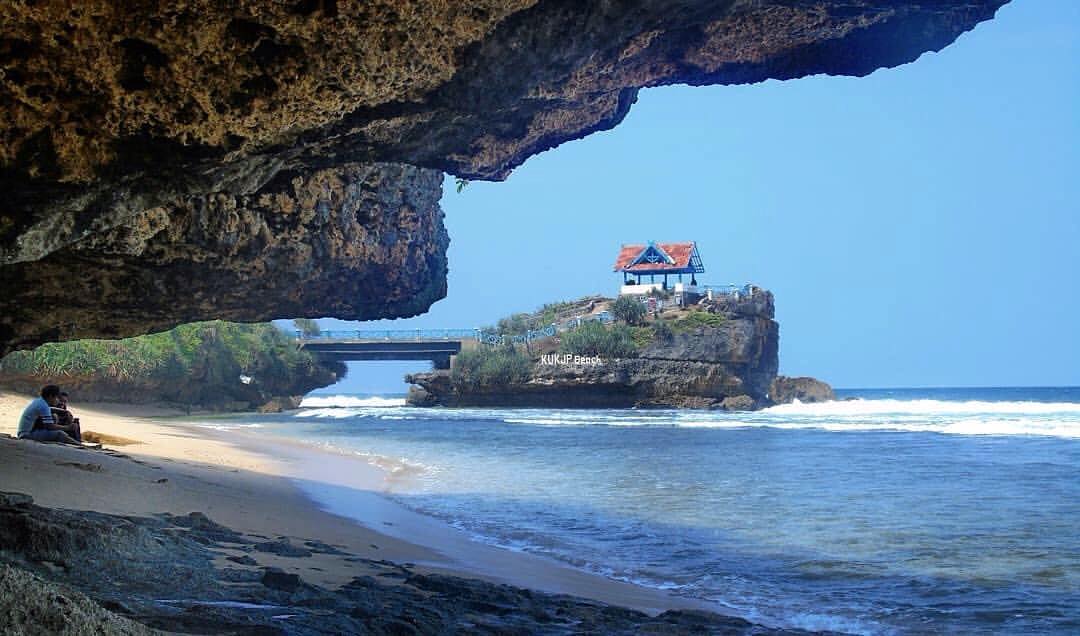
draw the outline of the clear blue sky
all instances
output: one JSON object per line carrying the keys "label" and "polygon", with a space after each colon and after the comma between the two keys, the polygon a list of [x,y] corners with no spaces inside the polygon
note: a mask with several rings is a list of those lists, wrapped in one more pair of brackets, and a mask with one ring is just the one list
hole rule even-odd
{"label": "clear blue sky", "polygon": [[[442,203],[451,237],[449,292],[427,315],[409,320],[370,322],[363,327],[473,327],[551,301],[598,293],[615,294],[620,280],[610,269],[620,243],[696,239],[707,271],[702,283],[754,282],[776,293],[782,374],[818,376],[838,387],[1080,385],[1080,85],[1080,2],[1069,0],[1016,0],[942,52],[862,78],[820,77],[733,87],[673,87],[645,90],[621,126],[533,157],[504,183],[473,182],[459,195],[448,178]],[[334,391],[403,391],[399,376],[424,364],[353,364],[350,378]],[[322,319],[324,329],[357,325]]]}

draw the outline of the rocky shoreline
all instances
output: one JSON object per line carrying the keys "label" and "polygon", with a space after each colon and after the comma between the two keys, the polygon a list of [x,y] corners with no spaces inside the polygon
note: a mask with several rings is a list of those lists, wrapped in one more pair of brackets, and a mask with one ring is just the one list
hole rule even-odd
{"label": "rocky shoreline", "polygon": [[[466,632],[500,634],[643,634],[806,634],[799,630],[774,630],[731,617],[699,611],[674,610],[655,615],[583,599],[421,571],[410,564],[360,558],[313,538],[296,544],[287,538],[243,535],[195,511],[186,515],[124,516],[40,507],[28,495],[0,491],[0,588],[12,592],[0,596],[0,620],[8,631],[143,634],[158,630],[187,633],[263,634],[428,634]],[[328,554],[352,563],[359,574],[338,590],[315,585],[284,569],[259,564],[267,554],[294,560]],[[49,594],[27,594],[25,590],[44,588]]]}

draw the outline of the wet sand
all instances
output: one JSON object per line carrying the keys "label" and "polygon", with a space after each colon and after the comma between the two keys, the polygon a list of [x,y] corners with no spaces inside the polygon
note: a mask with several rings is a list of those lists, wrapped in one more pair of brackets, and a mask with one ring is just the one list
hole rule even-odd
{"label": "wet sand", "polygon": [[[552,560],[477,543],[450,526],[411,511],[377,494],[393,475],[360,459],[261,435],[256,431],[219,431],[178,420],[179,412],[153,407],[96,404],[86,407],[72,404],[86,431],[104,434],[104,450],[95,450],[0,438],[0,490],[31,494],[38,505],[122,515],[187,514],[198,510],[214,521],[247,535],[272,539],[285,538],[297,544],[314,541],[336,546],[353,557],[413,564],[418,571],[470,577],[548,592],[571,595],[655,613],[670,609],[707,609],[697,602],[575,570]],[[276,566],[318,586],[342,586],[359,574],[357,561],[337,554],[318,554],[301,560],[273,554],[259,554],[260,566]],[[29,396],[0,393],[0,432],[14,436],[17,420]],[[324,511],[308,495],[315,491],[328,506]]]}

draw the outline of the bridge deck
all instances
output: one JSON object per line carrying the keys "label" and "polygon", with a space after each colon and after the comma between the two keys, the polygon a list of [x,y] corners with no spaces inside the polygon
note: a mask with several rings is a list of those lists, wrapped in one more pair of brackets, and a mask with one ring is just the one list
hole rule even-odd
{"label": "bridge deck", "polygon": [[451,356],[458,354],[461,350],[462,344],[460,340],[374,340],[309,339],[300,341],[300,346],[304,349],[323,357],[344,361],[387,360],[431,360],[437,368],[449,368]]}

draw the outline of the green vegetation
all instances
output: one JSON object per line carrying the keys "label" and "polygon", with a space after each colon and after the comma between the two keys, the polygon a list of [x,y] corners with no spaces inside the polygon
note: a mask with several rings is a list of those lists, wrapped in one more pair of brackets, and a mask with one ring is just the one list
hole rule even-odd
{"label": "green vegetation", "polygon": [[456,190],[457,193],[461,193],[469,184],[469,180],[462,178],[458,177],[455,178]]}
{"label": "green vegetation", "polygon": [[520,312],[500,319],[495,326],[483,329],[485,331],[514,336],[523,334],[530,330],[537,330],[573,317],[590,312],[595,303],[606,299],[599,297],[586,297],[573,301],[568,301],[549,303],[544,305],[534,312]]}
{"label": "green vegetation", "polygon": [[631,296],[620,296],[612,305],[610,310],[612,315],[617,319],[622,321],[629,325],[636,325],[640,323],[644,320],[646,312],[645,307],[641,301],[635,297]]}
{"label": "green vegetation", "polygon": [[691,311],[686,315],[672,322],[671,329],[677,332],[685,332],[702,328],[716,328],[721,326],[727,321],[723,315],[695,309]]}
{"label": "green vegetation", "polygon": [[633,332],[631,328],[625,325],[616,325],[609,328],[597,322],[591,321],[583,324],[579,327],[563,334],[559,348],[560,352],[581,355],[596,355],[613,358],[633,357],[636,353]]}
{"label": "green vegetation", "polygon": [[517,335],[537,327],[535,315],[527,313],[517,313],[504,317],[499,320],[494,330],[497,333],[502,334]]}
{"label": "green vegetation", "polygon": [[255,376],[264,386],[289,382],[299,376],[309,376],[316,373],[318,364],[310,354],[298,350],[289,336],[270,323],[246,324],[213,321],[183,325],[169,331],[120,340],[86,340],[45,344],[33,350],[14,352],[0,360],[0,374],[26,376],[62,382],[67,378],[93,379],[137,385],[191,383],[200,378],[226,379],[235,383],[240,373]]}
{"label": "green vegetation", "polygon": [[537,328],[547,326],[558,321],[566,318],[568,314],[575,314],[581,307],[583,301],[570,301],[568,302],[561,302],[549,303],[542,306],[536,314]]}
{"label": "green vegetation", "polygon": [[660,342],[670,342],[674,335],[673,329],[668,321],[661,319],[657,319],[650,325],[654,334],[655,339]]}
{"label": "green vegetation", "polygon": [[511,345],[495,347],[482,347],[465,350],[455,356],[451,370],[451,382],[457,386],[463,388],[498,387],[526,381],[531,374],[533,363],[529,357]]}
{"label": "green vegetation", "polygon": [[630,334],[632,343],[637,350],[643,349],[652,343],[656,338],[656,333],[650,324],[643,326],[630,327]]}

